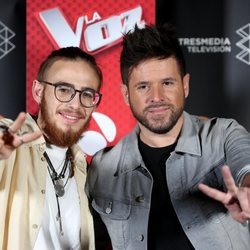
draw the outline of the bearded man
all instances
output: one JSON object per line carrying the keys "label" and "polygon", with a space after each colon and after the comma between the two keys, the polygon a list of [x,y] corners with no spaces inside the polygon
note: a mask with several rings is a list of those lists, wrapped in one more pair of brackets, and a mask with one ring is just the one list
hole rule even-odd
{"label": "bearded man", "polygon": [[101,100],[100,90],[102,79],[102,73],[94,58],[77,47],[69,47],[53,51],[41,64],[37,77],[33,83],[32,94],[39,107],[37,116],[21,113],[14,122],[8,119],[1,119],[0,124],[0,205],[1,209],[0,224],[0,249],[95,249],[94,240],[93,220],[88,207],[88,200],[84,191],[86,176],[86,157],[76,143],[86,128],[92,113]]}
{"label": "bearded man", "polygon": [[138,27],[126,33],[123,38],[123,44],[120,60],[120,67],[122,79],[121,91],[125,101],[137,121],[136,127],[113,147],[102,150],[95,155],[89,168],[86,190],[89,194],[94,212],[98,215],[96,221],[101,218],[99,230],[95,230],[96,239],[100,238],[101,244],[106,244],[104,230],[101,225],[105,225],[111,241],[113,250],[155,250],[176,249],[180,250],[227,249],[250,250],[250,244],[249,230],[250,208],[250,133],[235,120],[216,117],[210,119],[190,114],[185,111],[185,101],[189,94],[190,75],[186,69],[185,59],[174,27],[168,23],[163,25],[146,25],[142,30]]}

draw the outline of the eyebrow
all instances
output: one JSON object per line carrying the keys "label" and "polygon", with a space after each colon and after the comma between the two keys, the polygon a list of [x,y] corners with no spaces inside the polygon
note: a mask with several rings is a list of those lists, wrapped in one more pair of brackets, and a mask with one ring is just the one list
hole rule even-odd
{"label": "eyebrow", "polygon": [[138,82],[134,85],[136,86],[150,83],[150,81],[141,81],[139,82]]}
{"label": "eyebrow", "polygon": [[98,91],[90,87],[86,87],[88,86],[84,87],[80,88],[81,89],[76,88],[74,84],[62,81],[58,81],[58,82],[53,83],[56,84],[61,84],[69,86],[74,88],[75,90],[82,91],[86,89],[91,89],[95,91]]}
{"label": "eyebrow", "polygon": [[[160,79],[160,82],[168,81],[172,81],[176,82],[178,80],[176,78],[170,77],[165,77],[167,78]],[[136,83],[135,86],[136,88],[136,86],[150,83],[152,81],[140,81]]]}
{"label": "eyebrow", "polygon": [[160,81],[177,81],[177,79],[172,77],[166,77],[168,78],[164,78]]}

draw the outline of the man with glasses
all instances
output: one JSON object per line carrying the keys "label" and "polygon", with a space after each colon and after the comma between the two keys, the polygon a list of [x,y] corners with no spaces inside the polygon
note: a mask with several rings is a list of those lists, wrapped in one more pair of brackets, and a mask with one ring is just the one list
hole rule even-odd
{"label": "man with glasses", "polygon": [[101,100],[100,90],[102,79],[102,73],[92,56],[75,47],[69,47],[53,51],[40,66],[37,78],[33,83],[32,94],[39,107],[36,117],[21,112],[15,121],[0,119],[0,205],[1,209],[0,224],[0,249],[95,249],[94,240],[93,222],[84,190],[86,175],[86,157],[76,143],[82,134],[88,123],[92,113]]}

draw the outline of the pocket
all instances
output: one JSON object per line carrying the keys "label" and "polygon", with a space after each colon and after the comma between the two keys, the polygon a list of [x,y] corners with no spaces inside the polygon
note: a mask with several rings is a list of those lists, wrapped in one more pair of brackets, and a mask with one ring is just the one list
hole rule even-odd
{"label": "pocket", "polygon": [[106,198],[101,198],[97,197],[92,200],[92,206],[95,211],[100,214],[102,220],[106,226],[107,229],[112,242],[113,249],[125,249],[128,247],[129,241],[131,238],[131,232],[130,227],[134,225],[130,224],[133,223],[133,218],[131,218],[131,205],[127,202],[123,202]]}
{"label": "pocket", "polygon": [[94,198],[92,202],[92,206],[100,215],[109,217],[109,219],[114,220],[126,220],[128,219],[131,212],[131,205],[120,201],[115,200],[107,199],[97,197],[95,198]]}

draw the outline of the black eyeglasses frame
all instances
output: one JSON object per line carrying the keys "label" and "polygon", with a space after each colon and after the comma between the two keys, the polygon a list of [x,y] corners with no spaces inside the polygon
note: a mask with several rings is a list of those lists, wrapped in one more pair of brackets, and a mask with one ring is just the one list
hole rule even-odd
{"label": "black eyeglasses frame", "polygon": [[[100,103],[102,96],[103,95],[99,92],[91,88],[84,88],[81,90],[77,90],[73,85],[69,83],[63,82],[52,83],[44,80],[36,80],[41,83],[45,83],[46,84],[54,87],[54,94],[57,100],[63,103],[65,103],[69,102],[74,99],[75,96],[78,91],[79,95],[80,104],[86,108],[91,108],[96,106]],[[58,98],[56,92],[56,88],[59,86],[66,86],[71,87],[74,91],[74,93],[68,101],[63,101]],[[87,106],[82,103],[81,96],[84,91],[89,91],[93,92],[95,97],[97,98],[97,102],[90,106]]]}

